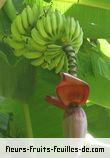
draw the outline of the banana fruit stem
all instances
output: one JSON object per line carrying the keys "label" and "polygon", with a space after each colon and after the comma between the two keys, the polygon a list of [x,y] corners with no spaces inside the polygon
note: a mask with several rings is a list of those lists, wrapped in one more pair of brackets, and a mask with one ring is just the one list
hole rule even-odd
{"label": "banana fruit stem", "polygon": [[10,20],[13,21],[16,17],[16,9],[15,8],[12,0],[7,0],[3,8]]}
{"label": "banana fruit stem", "polygon": [[74,75],[72,76],[77,76],[77,64],[76,55],[74,50],[72,46],[70,45],[66,45],[68,46],[64,46],[63,49],[65,52],[67,56],[69,65],[69,74]]}
{"label": "banana fruit stem", "polygon": [[[87,130],[87,121],[86,114],[83,109],[79,106],[71,105],[72,106],[68,107],[64,114],[64,118],[63,122],[64,132],[66,138],[85,138]],[[69,67],[69,73],[72,75],[77,77],[77,61],[75,52],[72,46],[70,45],[68,45],[63,48],[63,49],[67,55],[68,59]]]}
{"label": "banana fruit stem", "polygon": [[27,132],[27,137],[29,138],[33,138],[34,137],[33,134],[32,125],[30,116],[29,107],[28,108],[29,105],[24,103],[23,106],[24,114],[26,126]]}

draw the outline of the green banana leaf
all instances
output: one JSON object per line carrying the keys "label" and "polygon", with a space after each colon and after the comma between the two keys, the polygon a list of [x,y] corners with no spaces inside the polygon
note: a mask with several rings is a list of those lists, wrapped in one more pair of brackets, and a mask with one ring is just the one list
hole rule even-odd
{"label": "green banana leaf", "polygon": [[[62,137],[63,133],[62,126],[62,114],[64,112],[53,105],[49,105],[45,100],[45,97],[48,95],[55,95],[55,86],[59,83],[60,79],[58,75],[57,75],[53,72],[49,72],[48,70],[44,70],[40,68],[38,68],[36,74],[36,90],[33,96],[32,96],[30,109],[32,118],[32,122],[34,127],[34,133],[35,137]],[[35,118],[36,115],[36,120]]]}
{"label": "green banana leaf", "polygon": [[29,62],[27,60],[23,59],[18,60],[16,64],[15,65],[11,65],[8,61],[7,57],[4,53],[0,52],[0,95],[4,97],[10,97],[19,99],[24,101],[28,99],[31,95],[34,88],[34,79],[33,75],[35,70],[36,69],[32,67],[34,66],[30,66]]}
{"label": "green banana leaf", "polygon": [[[110,38],[110,32],[109,27],[110,29],[110,23],[109,19],[110,15],[110,10],[103,9],[96,7],[98,8],[94,7],[90,7],[82,5],[73,5],[70,9],[66,11],[66,15],[74,16],[74,17],[78,19],[82,27],[84,32],[84,36],[86,37],[93,38],[106,38],[104,39]],[[104,22],[103,20],[104,18]]]}
{"label": "green banana leaf", "polygon": [[90,100],[94,103],[102,106],[108,108],[110,108],[110,72],[110,58],[106,56],[105,56],[104,52],[107,50],[103,50],[103,54],[98,46],[94,46],[90,44],[87,43],[89,42],[84,42],[84,44],[80,51],[78,55],[78,60],[79,70],[78,74],[79,78],[80,78],[89,83],[90,87],[90,91],[89,100]]}
{"label": "green banana leaf", "polygon": [[76,19],[78,19],[82,27],[84,32],[84,36],[86,37],[93,38],[102,38],[109,39],[110,37],[110,19],[109,21],[110,13],[110,1],[108,0],[98,0],[94,1],[90,0],[78,0],[80,1],[74,0],[70,0],[62,1],[64,0],[58,1],[59,0],[54,0],[53,3],[55,8],[59,9],[62,13],[65,13],[65,15],[73,16]]}
{"label": "green banana leaf", "polygon": [[[90,6],[99,8],[106,9],[110,10],[110,1],[108,0],[94,0],[96,1],[90,0],[60,0],[61,1],[59,2],[65,3],[78,4],[84,5],[89,7]],[[58,0],[54,0],[54,2],[57,1],[55,2],[60,1]]]}
{"label": "green banana leaf", "polygon": [[88,132],[92,135],[97,138],[110,138],[110,122],[109,124],[110,118],[110,110],[106,109],[103,107],[102,107],[99,105],[92,104],[93,105],[88,107],[86,106],[85,105],[84,109],[86,113],[88,122]]}

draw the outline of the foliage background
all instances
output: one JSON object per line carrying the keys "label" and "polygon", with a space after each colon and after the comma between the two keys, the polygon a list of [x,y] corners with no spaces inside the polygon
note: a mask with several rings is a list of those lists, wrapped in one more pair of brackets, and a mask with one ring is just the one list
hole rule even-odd
{"label": "foliage background", "polygon": [[[57,108],[46,103],[45,98],[46,95],[54,95],[54,91],[56,84],[60,82],[60,77],[52,71],[44,70],[40,68],[36,68],[30,65],[29,61],[23,58],[19,58],[15,57],[12,49],[1,40],[0,45],[0,137],[64,137],[62,127],[63,111]],[[72,16],[78,19],[84,31],[84,42],[78,54],[78,65],[79,67],[78,76],[82,79],[88,82],[90,86],[90,93],[89,100],[86,106],[84,106],[84,109],[87,114],[88,122],[88,132],[92,134],[95,137],[110,137],[110,46],[109,42],[110,34],[110,12],[109,8],[110,4],[109,0],[98,0],[94,1],[88,0],[79,0],[79,3],[75,0],[58,0],[53,0],[53,6],[60,10],[64,14],[68,16]],[[10,29],[11,21],[3,10],[0,10],[0,35],[6,35],[10,33]],[[18,12],[21,12],[24,6],[23,5],[22,0],[13,0],[13,1]]]}

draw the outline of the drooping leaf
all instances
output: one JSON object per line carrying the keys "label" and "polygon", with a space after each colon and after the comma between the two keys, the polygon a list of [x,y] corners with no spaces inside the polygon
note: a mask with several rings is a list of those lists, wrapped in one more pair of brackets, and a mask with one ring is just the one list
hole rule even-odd
{"label": "drooping leaf", "polygon": [[[105,9],[101,9],[98,5],[96,7],[92,6],[83,5],[79,4],[80,5],[74,4],[72,7],[67,10],[65,14],[68,15],[72,16],[79,20],[80,23],[82,27],[84,32],[84,36],[86,37],[93,38],[110,38],[109,30],[110,26],[110,22],[109,20],[110,14],[110,10]],[[94,6],[94,1],[93,4]],[[104,18],[104,22],[103,20]],[[89,4],[89,1],[88,2]],[[105,3],[106,5],[106,2]]]}
{"label": "drooping leaf", "polygon": [[110,45],[108,41],[104,39],[98,39],[99,45],[100,47],[100,51],[106,56],[110,58]]}
{"label": "drooping leaf", "polygon": [[[84,36],[86,37],[95,38],[110,38],[109,32],[110,24],[109,18],[110,14],[110,1],[108,0],[98,0],[94,1],[90,0],[83,0],[79,1],[75,0],[66,0],[59,1],[55,0],[53,1],[55,6],[55,7],[61,11],[61,12],[66,14],[68,16],[72,16],[79,20],[80,23],[82,27],[84,32]],[[104,23],[103,21],[104,18]]]}
{"label": "drooping leaf", "polygon": [[101,49],[101,44],[100,42],[100,47],[98,42],[95,44],[90,43],[92,42],[85,41],[78,54],[79,71],[79,73],[83,72],[84,73],[85,71],[85,75],[87,73],[94,76],[95,77],[99,76],[99,75],[109,80],[110,80],[110,58],[106,56],[105,55],[106,50],[103,50],[103,53]]}
{"label": "drooping leaf", "polygon": [[86,112],[88,123],[88,132],[94,136],[94,137],[99,138],[109,138],[110,136],[110,122],[109,124],[110,120],[110,110],[107,109],[98,105],[93,104],[93,105],[88,107],[84,107],[85,112]]}
{"label": "drooping leaf", "polygon": [[[107,108],[110,108],[110,92],[109,94],[110,88],[110,70],[109,66],[110,68],[109,62],[110,64],[110,59],[104,56],[105,55],[101,53],[99,47],[98,50],[96,45],[96,48],[90,44],[88,44],[84,43],[84,45],[80,50],[79,54],[78,55],[78,61],[79,69],[78,74],[79,78],[80,78],[89,83],[90,87],[90,91],[89,100],[95,104],[97,104],[103,106]],[[92,63],[91,60],[93,61],[93,59],[95,63]],[[99,61],[99,62],[96,61],[100,60]],[[98,70],[101,69],[101,71]],[[94,59],[95,56],[95,61]]]}
{"label": "drooping leaf", "polygon": [[95,54],[91,56],[91,61],[94,75],[97,76],[100,74],[102,76],[108,79],[109,81],[110,79],[110,61],[105,60],[98,55],[96,54]]}
{"label": "drooping leaf", "polygon": [[79,76],[79,77],[88,83],[90,87],[90,91],[89,100],[95,103],[96,104],[100,105],[106,108],[109,108],[110,110],[110,80],[108,80],[105,78],[99,75],[100,76],[95,77],[91,75],[87,74],[82,74],[80,75]]}

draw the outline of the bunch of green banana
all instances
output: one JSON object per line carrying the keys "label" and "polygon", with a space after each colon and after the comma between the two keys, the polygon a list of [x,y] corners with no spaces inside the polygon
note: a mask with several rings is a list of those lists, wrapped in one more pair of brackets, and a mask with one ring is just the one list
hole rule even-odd
{"label": "bunch of green banana", "polygon": [[[47,68],[50,70],[54,68],[55,68],[55,72],[58,73],[63,70],[72,74],[75,74],[77,70],[77,66],[76,55],[75,55],[78,51],[82,43],[83,39],[83,32],[80,26],[78,21],[75,21],[73,17],[66,17],[56,10],[54,11],[52,10],[51,12],[47,13],[47,15],[42,17],[41,19],[38,19],[37,23],[33,30],[31,32],[31,37],[33,41],[34,41],[41,46],[37,50],[42,52],[43,50],[44,54],[43,57],[42,64],[41,64],[43,68]],[[33,62],[32,60],[32,64],[34,65],[38,65],[35,63],[39,62],[38,59]]]}
{"label": "bunch of green banana", "polygon": [[77,63],[76,58],[76,54],[78,51],[83,41],[83,32],[79,24],[79,22],[72,17],[67,17],[63,15],[57,10],[52,9],[52,7],[45,7],[41,10],[37,8],[37,5],[33,5],[33,7],[28,6],[24,9],[22,13],[18,15],[14,22],[12,24],[11,29],[12,35],[11,33],[11,38],[8,38],[9,42],[9,43],[15,50],[15,54],[18,56],[22,55],[32,60],[32,64],[36,66],[41,66],[50,70],[55,68],[55,72],[58,73],[62,71],[68,72],[74,75],[76,73]]}
{"label": "bunch of green banana", "polygon": [[17,15],[16,19],[13,22],[11,26],[11,36],[7,38],[7,42],[14,50],[15,48],[15,55],[18,56],[25,54],[26,50],[31,53],[32,51],[32,54],[36,52],[35,50],[28,49],[27,45],[28,39],[29,39],[31,30],[32,30],[36,23],[42,12],[42,8],[39,8],[37,4],[37,3],[31,7],[28,5],[26,7],[22,12],[21,14]]}

